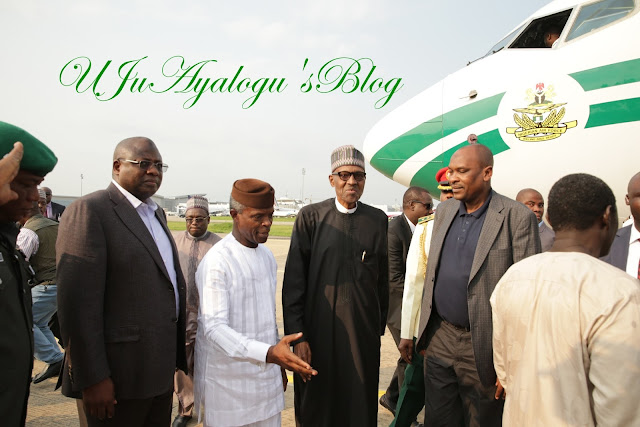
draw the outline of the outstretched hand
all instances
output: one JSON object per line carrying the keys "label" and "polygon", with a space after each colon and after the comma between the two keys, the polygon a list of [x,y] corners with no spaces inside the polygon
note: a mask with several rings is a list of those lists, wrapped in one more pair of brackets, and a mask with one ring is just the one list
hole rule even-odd
{"label": "outstretched hand", "polygon": [[279,342],[279,343],[269,348],[267,353],[266,362],[277,364],[284,368],[288,369],[300,375],[305,382],[311,380],[311,377],[317,375],[317,372],[306,361],[299,357],[290,350],[291,342],[298,340],[302,337],[302,333],[285,335]]}

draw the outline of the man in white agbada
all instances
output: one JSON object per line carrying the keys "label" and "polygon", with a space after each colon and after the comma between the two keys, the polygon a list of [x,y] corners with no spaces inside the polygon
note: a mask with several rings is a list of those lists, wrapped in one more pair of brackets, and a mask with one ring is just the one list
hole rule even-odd
{"label": "man in white agbada", "polygon": [[530,257],[513,265],[499,281],[490,299],[492,307],[494,364],[498,378],[506,393],[503,420],[503,426],[640,426],[640,420],[640,296],[640,282],[623,271],[596,259],[608,252],[618,225],[615,198],[608,186],[598,178],[585,174],[573,174],[560,179],[550,190],[547,218],[557,234],[550,251]]}
{"label": "man in white agbada", "polygon": [[268,239],[274,208],[274,190],[268,183],[254,179],[242,179],[233,184],[230,202],[230,212],[233,219],[233,231],[218,243],[205,255],[196,272],[196,282],[200,299],[195,355],[194,389],[196,410],[205,427],[250,426],[270,427],[281,425],[280,413],[284,408],[284,392],[288,383],[284,368],[292,370],[308,380],[317,373],[312,367],[290,351],[290,342],[300,339],[301,333],[287,335],[279,341],[275,315],[276,263],[272,252],[262,244]]}

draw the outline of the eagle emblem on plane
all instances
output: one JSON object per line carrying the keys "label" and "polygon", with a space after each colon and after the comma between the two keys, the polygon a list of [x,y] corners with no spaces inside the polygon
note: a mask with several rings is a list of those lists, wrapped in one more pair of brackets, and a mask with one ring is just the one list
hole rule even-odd
{"label": "eagle emblem on plane", "polygon": [[566,110],[564,106],[568,103],[555,103],[551,100],[556,96],[552,84],[545,88],[545,84],[542,82],[535,85],[534,89],[528,89],[526,99],[530,102],[529,105],[523,108],[514,108],[515,113],[513,117],[517,127],[507,127],[506,132],[513,135],[521,141],[534,142],[546,141],[558,138],[568,130],[577,125],[577,120],[566,122],[561,122],[565,116]]}

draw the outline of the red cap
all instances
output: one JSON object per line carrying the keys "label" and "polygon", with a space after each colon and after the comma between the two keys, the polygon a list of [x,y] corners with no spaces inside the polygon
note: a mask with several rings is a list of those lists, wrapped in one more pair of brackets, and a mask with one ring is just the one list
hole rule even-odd
{"label": "red cap", "polygon": [[438,171],[435,176],[436,181],[439,183],[443,181],[448,181],[447,173],[448,169],[448,167],[444,167]]}

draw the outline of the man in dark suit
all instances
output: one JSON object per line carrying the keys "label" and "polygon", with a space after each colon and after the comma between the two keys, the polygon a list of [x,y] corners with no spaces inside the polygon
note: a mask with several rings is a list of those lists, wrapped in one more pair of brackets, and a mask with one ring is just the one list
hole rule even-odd
{"label": "man in dark suit", "polygon": [[[412,236],[419,218],[429,215],[433,212],[432,207],[432,198],[428,191],[420,187],[413,186],[407,189],[403,197],[403,213],[389,222],[388,234],[389,290],[389,308],[387,320],[387,326],[397,346],[400,342],[401,314],[406,265],[406,261]],[[395,410],[399,396],[399,390],[404,380],[404,374],[407,364],[402,357],[400,357],[395,371],[387,390],[380,398],[381,405],[395,414]]]}
{"label": "man in dark suit", "polygon": [[57,245],[58,312],[66,353],[62,377],[63,395],[82,398],[89,425],[138,426],[169,425],[172,405],[173,377],[176,367],[186,371],[185,340],[185,282],[180,268],[176,247],[167,226],[163,211],[150,198],[159,189],[166,167],[153,141],[142,137],[124,139],[115,149],[112,166],[113,183],[106,189],[89,194],[71,204],[62,218]]}
{"label": "man in dark suit", "polygon": [[640,173],[636,173],[631,179],[628,185],[628,190],[625,199],[626,203],[630,206],[631,214],[633,218],[633,224],[630,224],[618,230],[608,255],[602,258],[602,260],[625,271],[633,277],[640,278]]}
{"label": "man in dark suit", "polygon": [[425,380],[425,425],[448,425],[501,426],[503,401],[499,398],[502,392],[493,367],[491,306],[489,300],[495,285],[510,266],[521,259],[540,252],[541,246],[535,215],[523,205],[496,193],[491,187],[493,155],[485,145],[473,144],[460,149],[451,156],[448,174],[454,197],[440,204],[436,215],[426,272],[417,349],[424,352]]}
{"label": "man in dark suit", "polygon": [[519,191],[516,197],[516,201],[522,203],[532,211],[536,217],[539,225],[538,226],[540,236],[542,251],[545,252],[551,248],[555,239],[555,234],[552,228],[547,225],[543,220],[544,210],[544,200],[541,194],[536,190],[531,188],[527,188]]}
{"label": "man in dark suit", "polygon": [[47,187],[43,187],[46,197],[46,214],[44,215],[48,218],[59,222],[62,215],[65,209],[65,206],[54,202],[52,202],[52,193],[51,189]]}

